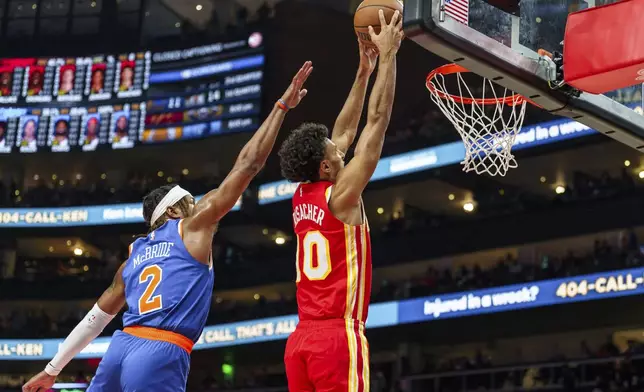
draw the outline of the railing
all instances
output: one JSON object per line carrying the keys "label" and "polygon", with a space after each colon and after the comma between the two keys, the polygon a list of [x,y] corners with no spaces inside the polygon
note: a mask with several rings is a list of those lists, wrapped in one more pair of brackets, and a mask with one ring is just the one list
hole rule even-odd
{"label": "railing", "polygon": [[603,377],[603,381],[610,382],[620,363],[644,364],[644,354],[626,358],[625,356],[587,360],[541,363],[509,367],[502,367],[463,371],[456,371],[408,376],[401,379],[402,383],[407,385],[406,390],[411,392],[472,391],[496,391],[500,392],[517,391],[556,391],[568,389],[572,386],[578,391],[589,390],[596,386],[598,377]]}

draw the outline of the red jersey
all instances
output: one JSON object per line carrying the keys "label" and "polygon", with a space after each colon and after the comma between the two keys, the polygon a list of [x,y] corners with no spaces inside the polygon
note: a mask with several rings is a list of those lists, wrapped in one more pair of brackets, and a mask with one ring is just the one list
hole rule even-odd
{"label": "red jersey", "polygon": [[363,224],[356,226],[347,225],[335,217],[330,210],[328,204],[333,187],[332,182],[320,181],[313,183],[304,183],[299,185],[293,197],[293,222],[297,240],[296,275],[298,312],[300,320],[353,319],[364,322],[367,318],[370,300],[372,273],[371,247],[369,227],[363,212]]}

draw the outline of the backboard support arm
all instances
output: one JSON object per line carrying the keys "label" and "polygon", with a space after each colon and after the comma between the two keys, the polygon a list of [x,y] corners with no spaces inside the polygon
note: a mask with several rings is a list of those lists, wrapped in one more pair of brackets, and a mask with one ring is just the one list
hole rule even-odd
{"label": "backboard support arm", "polygon": [[[551,73],[547,63],[531,56],[523,56],[523,50],[517,51],[445,15],[443,0],[406,0],[404,11],[404,28],[407,37],[426,49],[451,62],[456,63],[470,70],[528,98],[549,112],[576,120],[620,142],[640,151],[644,151],[644,117],[603,95],[595,95],[583,93],[578,97],[570,96],[558,90],[551,89],[548,84]],[[513,24],[512,45],[519,48],[518,35],[519,17],[512,17]],[[524,46],[525,53],[533,52]],[[590,6],[595,0],[586,0]]]}

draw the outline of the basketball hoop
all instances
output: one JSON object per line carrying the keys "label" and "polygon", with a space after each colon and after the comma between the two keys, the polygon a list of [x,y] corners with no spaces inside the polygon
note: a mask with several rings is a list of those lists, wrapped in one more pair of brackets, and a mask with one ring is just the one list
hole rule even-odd
{"label": "basketball hoop", "polygon": [[[487,173],[492,176],[504,176],[510,168],[517,168],[517,163],[511,152],[516,137],[522,126],[525,115],[526,105],[529,100],[521,95],[496,84],[484,77],[481,92],[481,98],[475,98],[462,74],[471,72],[458,64],[448,64],[437,68],[428,74],[425,85],[431,94],[433,100],[458,131],[464,143],[465,149],[465,158],[461,163],[465,172],[474,171],[478,174]],[[455,75],[458,87],[458,95],[448,93],[445,76]]]}

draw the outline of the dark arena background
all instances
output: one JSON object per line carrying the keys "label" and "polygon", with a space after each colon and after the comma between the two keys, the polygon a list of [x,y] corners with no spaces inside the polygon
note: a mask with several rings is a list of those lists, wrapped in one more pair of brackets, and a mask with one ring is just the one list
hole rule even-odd
{"label": "dark arena background", "polygon": [[[358,66],[357,44],[352,24],[355,0],[0,0],[0,392],[15,392],[51,359],[64,339],[110,283],[134,236],[144,232],[141,199],[148,191],[162,184],[179,184],[198,197],[217,187],[230,169],[240,149],[252,135],[303,62],[310,59],[316,68],[306,85],[310,93],[299,108],[288,115],[277,143],[304,120],[333,124],[350,88]],[[427,72],[447,62],[406,39],[398,55],[398,82],[393,114],[380,163],[364,195],[373,243],[373,291],[366,332],[371,350],[371,391],[572,391],[615,392],[644,390],[644,252],[639,240],[644,238],[644,156],[578,122],[530,107],[513,149],[520,165],[501,178],[461,172],[462,143],[455,129],[432,102],[424,84]],[[216,279],[208,323],[192,354],[188,391],[287,391],[283,357],[286,339],[296,326],[294,247],[290,199],[295,187],[282,179],[275,151],[266,166],[223,222],[213,244]],[[63,370],[54,391],[85,391],[121,320],[118,316],[103,333]],[[615,92],[611,97],[641,114],[642,86]]]}

